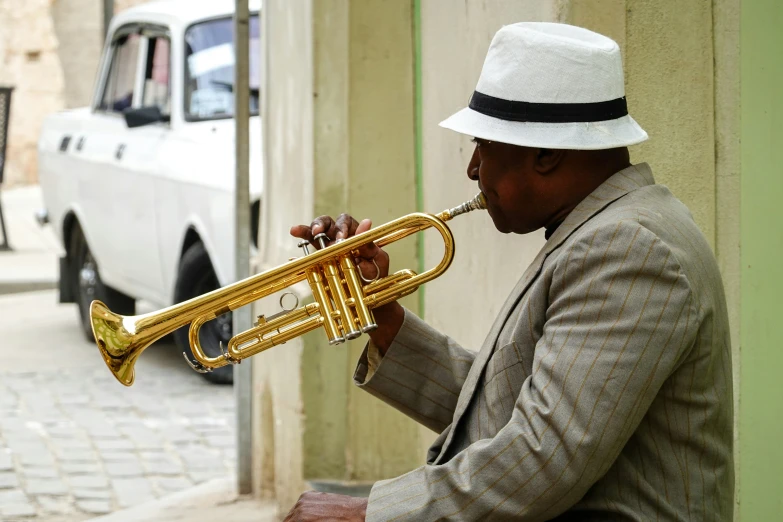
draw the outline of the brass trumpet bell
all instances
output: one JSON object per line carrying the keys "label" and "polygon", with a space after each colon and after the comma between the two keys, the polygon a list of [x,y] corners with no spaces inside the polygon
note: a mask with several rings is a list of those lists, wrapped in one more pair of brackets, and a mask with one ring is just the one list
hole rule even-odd
{"label": "brass trumpet bell", "polygon": [[[187,360],[196,371],[205,372],[230,364],[237,364],[247,358],[318,328],[323,328],[330,344],[338,344],[372,330],[376,326],[371,310],[414,292],[421,285],[439,276],[447,270],[453,259],[455,246],[452,233],[445,222],[460,214],[487,207],[484,195],[479,193],[475,198],[459,206],[434,215],[421,213],[409,214],[361,234],[311,253],[305,249],[305,255],[277,267],[192,299],[151,313],[134,316],[123,316],[113,313],[101,301],[93,301],[90,310],[93,334],[104,361],[117,380],[125,386],[133,385],[135,362],[144,350],[157,340],[183,326],[190,324],[189,339],[195,361]],[[436,266],[420,274],[404,269],[364,285],[354,260],[358,248],[373,241],[381,247],[428,228],[437,229],[444,242],[444,255]],[[282,290],[302,281],[307,281],[313,293],[313,302],[281,313],[269,318],[259,317],[256,326],[233,337],[221,355],[214,357],[207,356],[199,342],[199,330],[203,324],[225,313]]]}
{"label": "brass trumpet bell", "polygon": [[136,360],[144,348],[139,348],[135,338],[130,332],[122,323],[126,320],[132,320],[132,317],[128,318],[111,312],[103,302],[96,300],[91,303],[90,311],[93,333],[104,361],[109,369],[122,384],[129,386],[133,384],[135,376],[134,366]]}

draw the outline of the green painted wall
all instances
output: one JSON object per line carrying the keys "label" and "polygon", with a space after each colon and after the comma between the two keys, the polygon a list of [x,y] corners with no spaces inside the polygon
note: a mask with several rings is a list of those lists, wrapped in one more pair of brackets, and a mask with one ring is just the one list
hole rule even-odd
{"label": "green painted wall", "polygon": [[[416,210],[414,78],[413,2],[382,0],[352,0],[350,4],[349,129],[351,187],[348,207],[357,219],[369,217],[376,226]],[[418,427],[412,420],[350,384],[348,400],[348,430],[346,444],[346,480],[370,481],[397,476],[421,464],[422,456],[417,447]],[[388,246],[393,270],[417,267],[417,245],[414,237]],[[345,373],[350,377],[367,340],[363,337],[349,344],[349,355]],[[413,295],[402,299],[402,304],[417,312],[417,297]]]}
{"label": "green painted wall", "polygon": [[741,16],[741,167],[741,237],[742,245],[741,300],[740,452],[742,459],[740,470],[740,516],[744,522],[781,520],[783,516],[783,381],[783,323],[780,318],[783,289],[783,167],[778,156],[783,141],[783,61],[780,56],[783,49],[783,4],[776,0],[742,1]]}

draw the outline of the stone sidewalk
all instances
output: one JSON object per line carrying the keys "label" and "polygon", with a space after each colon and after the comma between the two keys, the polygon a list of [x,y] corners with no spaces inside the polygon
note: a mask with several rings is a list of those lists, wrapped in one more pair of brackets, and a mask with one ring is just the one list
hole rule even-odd
{"label": "stone sidewalk", "polygon": [[2,190],[0,194],[9,242],[14,251],[8,252],[0,252],[0,295],[10,293],[56,288],[58,275],[58,258],[61,248],[58,240],[50,226],[40,227],[35,220],[34,213],[43,207],[43,200],[40,187],[36,185]]}
{"label": "stone sidewalk", "polygon": [[78,326],[75,305],[58,305],[56,290],[0,296],[0,417],[0,521],[33,518],[50,522],[73,522],[141,504],[217,477],[233,476],[235,462],[235,432],[233,388],[209,384],[186,365],[173,345],[160,344],[148,349],[138,362],[136,384],[128,389],[117,382],[104,365],[95,346],[87,342]]}

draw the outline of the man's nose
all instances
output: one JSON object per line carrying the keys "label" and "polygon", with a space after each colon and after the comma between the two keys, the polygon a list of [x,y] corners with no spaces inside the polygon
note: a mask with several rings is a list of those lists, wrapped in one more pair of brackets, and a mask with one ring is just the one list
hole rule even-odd
{"label": "man's nose", "polygon": [[467,175],[471,180],[475,181],[479,181],[479,171],[481,162],[480,157],[478,150],[478,147],[475,147],[471,158],[467,167]]}

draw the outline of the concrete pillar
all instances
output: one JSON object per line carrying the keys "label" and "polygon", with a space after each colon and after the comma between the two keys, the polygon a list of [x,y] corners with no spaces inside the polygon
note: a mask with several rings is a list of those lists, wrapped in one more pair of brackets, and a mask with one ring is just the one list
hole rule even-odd
{"label": "concrete pillar", "polygon": [[[291,224],[303,222],[311,217],[313,208],[313,62],[312,5],[310,1],[287,2],[270,0],[264,4],[262,37],[266,47],[264,55],[264,84],[262,88],[264,151],[264,197],[260,222],[260,257],[256,262],[256,270],[261,271],[278,265],[297,253],[286,233]],[[254,489],[258,495],[277,498],[281,506],[291,505],[304,487],[303,462],[303,431],[305,410],[302,400],[302,379],[301,375],[303,340],[297,339],[252,359],[254,380],[254,467],[262,472],[255,474]],[[274,298],[257,302],[254,309],[257,314],[273,310]]]}
{"label": "concrete pillar", "polygon": [[[275,266],[300,253],[287,232],[292,224],[309,223],[314,216],[350,211],[358,218],[370,217],[377,225],[415,210],[412,21],[411,5],[407,2],[327,0],[271,0],[265,3],[263,32],[266,38],[264,99],[265,197],[262,206],[261,257],[257,261],[258,271]],[[306,486],[339,491],[367,491],[371,482],[406,472],[422,460],[417,426],[389,407],[356,390],[351,383],[352,370],[367,338],[331,348],[320,330],[254,358],[256,399],[254,465],[261,470],[255,488],[260,495],[275,495],[283,509],[291,505]],[[394,268],[415,267],[417,243],[415,239],[390,248]],[[275,297],[257,304],[256,312],[275,312]],[[305,300],[310,289],[301,287],[296,290]],[[415,308],[417,300],[409,298],[406,304]]]}

